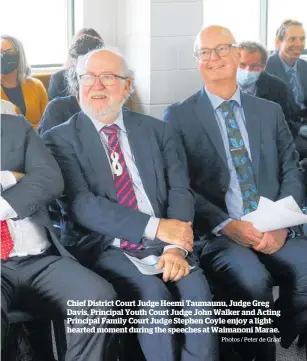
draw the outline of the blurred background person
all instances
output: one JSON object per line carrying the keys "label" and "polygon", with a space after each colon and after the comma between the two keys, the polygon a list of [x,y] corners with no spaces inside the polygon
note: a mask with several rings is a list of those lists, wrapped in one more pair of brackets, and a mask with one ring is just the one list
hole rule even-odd
{"label": "blurred background person", "polygon": [[8,35],[1,35],[1,72],[0,76],[1,92],[1,99],[11,102],[15,105],[16,114],[23,114],[26,118],[34,127],[36,129],[43,113],[48,102],[48,98],[47,93],[41,81],[32,77],[31,76],[31,70],[28,64],[22,43],[17,39]]}
{"label": "blurred background person", "polygon": [[[65,75],[67,69],[71,64],[73,60],[69,51],[67,60],[64,66],[64,68],[58,71],[51,76],[48,91],[48,96],[50,101],[58,97],[62,97],[69,96],[68,86]],[[87,35],[98,38],[103,42],[101,37],[94,29],[90,28],[83,28],[77,32],[72,40],[72,47],[78,39],[84,35]]]}
{"label": "blurred background person", "polygon": [[78,80],[75,72],[75,68],[78,57],[86,54],[90,51],[104,46],[103,40],[99,37],[94,37],[90,35],[84,34],[73,43],[69,50],[70,65],[69,68],[65,69],[64,75],[69,72],[73,74],[74,81],[74,85],[71,87],[65,79],[68,88],[67,91],[68,96],[58,97],[52,100],[47,106],[39,124],[38,131],[40,135],[49,129],[66,121],[72,117],[76,113],[81,111],[77,98],[78,96]]}
{"label": "blurred background person", "polygon": [[306,35],[302,23],[296,20],[288,19],[283,22],[277,30],[275,43],[277,50],[268,59],[266,70],[270,73],[279,77],[287,83],[290,95],[291,117],[297,124],[297,130],[298,136],[296,139],[296,145],[302,159],[307,157],[307,149],[306,145],[307,131],[307,62],[300,58],[305,48]]}

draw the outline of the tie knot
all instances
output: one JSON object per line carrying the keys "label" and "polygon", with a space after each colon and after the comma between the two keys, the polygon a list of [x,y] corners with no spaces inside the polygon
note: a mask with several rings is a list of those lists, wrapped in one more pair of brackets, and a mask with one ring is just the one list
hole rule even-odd
{"label": "tie knot", "polygon": [[218,107],[224,112],[222,113],[227,113],[231,111],[233,111],[234,108],[236,104],[236,101],[235,100],[231,100],[229,101],[225,101]]}
{"label": "tie knot", "polygon": [[292,76],[293,75],[295,74],[295,69],[294,68],[290,68],[288,71],[288,75]]}
{"label": "tie knot", "polygon": [[101,131],[108,136],[113,135],[117,135],[119,128],[116,124],[112,124],[112,125],[105,127],[102,128]]}

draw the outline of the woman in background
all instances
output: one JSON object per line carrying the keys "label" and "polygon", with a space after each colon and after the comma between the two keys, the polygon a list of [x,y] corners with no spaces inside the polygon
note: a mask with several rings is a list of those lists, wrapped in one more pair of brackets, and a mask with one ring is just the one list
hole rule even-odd
{"label": "woman in background", "polygon": [[0,76],[1,92],[0,98],[15,104],[16,114],[23,114],[29,122],[33,124],[34,128],[36,129],[43,113],[48,102],[48,98],[47,93],[41,81],[31,77],[31,70],[27,62],[24,49],[22,43],[17,39],[11,36],[5,35],[1,35],[1,72]]}
{"label": "woman in background", "polygon": [[[59,70],[51,76],[48,91],[48,96],[50,101],[58,97],[65,97],[70,95],[65,75],[66,71],[71,65],[71,63],[74,59],[71,58],[71,54],[69,52],[68,57],[64,69]],[[94,29],[90,28],[83,28],[76,33],[72,40],[72,47],[78,39],[84,35],[88,35],[92,37],[99,38],[102,42],[102,39],[98,33]]]}

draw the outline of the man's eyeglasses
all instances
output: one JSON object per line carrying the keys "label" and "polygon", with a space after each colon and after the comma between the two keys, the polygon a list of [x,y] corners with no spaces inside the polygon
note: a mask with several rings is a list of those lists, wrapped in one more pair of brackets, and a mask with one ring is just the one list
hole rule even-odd
{"label": "man's eyeglasses", "polygon": [[195,57],[201,61],[207,61],[210,59],[212,51],[215,51],[216,55],[220,57],[224,57],[228,56],[232,47],[239,47],[235,44],[222,44],[213,49],[207,48],[202,48],[195,52]]}
{"label": "man's eyeglasses", "polygon": [[87,86],[92,86],[96,83],[96,78],[99,78],[99,81],[105,86],[111,86],[115,85],[116,81],[117,78],[125,80],[129,78],[127,77],[126,77],[114,74],[104,74],[98,75],[88,74],[84,74],[79,76],[80,81],[82,85]]}

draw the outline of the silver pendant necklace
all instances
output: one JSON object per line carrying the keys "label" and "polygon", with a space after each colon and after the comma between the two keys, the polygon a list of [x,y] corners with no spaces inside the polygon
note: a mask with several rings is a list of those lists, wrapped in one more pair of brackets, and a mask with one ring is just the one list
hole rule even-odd
{"label": "silver pendant necklace", "polygon": [[118,176],[118,177],[122,175],[123,171],[122,165],[120,164],[119,159],[119,154],[113,150],[111,149],[110,157],[111,159],[111,164],[112,170],[114,174],[114,175]]}
{"label": "silver pendant necklace", "polygon": [[110,147],[103,137],[101,137],[101,138],[106,146],[111,152],[110,153],[110,158],[112,171],[114,175],[118,177],[122,175],[123,171],[123,168],[119,161],[119,154],[115,151],[114,150],[117,146],[119,142],[119,138],[113,148],[113,149]]}

